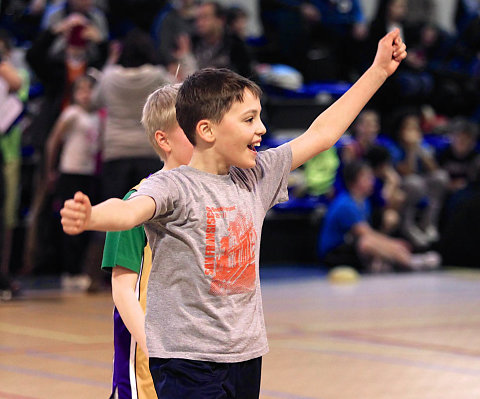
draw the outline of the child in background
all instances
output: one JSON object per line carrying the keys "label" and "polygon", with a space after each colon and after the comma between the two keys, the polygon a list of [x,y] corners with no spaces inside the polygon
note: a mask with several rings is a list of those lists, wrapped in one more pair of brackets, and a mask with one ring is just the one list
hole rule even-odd
{"label": "child in background", "polygon": [[[439,169],[431,149],[423,144],[423,133],[421,129],[419,116],[413,113],[407,113],[401,118],[396,136],[401,151],[396,167],[402,178],[402,187],[406,195],[401,230],[403,235],[417,248],[426,248],[439,239],[438,220],[448,184],[448,174],[443,170]],[[418,217],[419,203],[425,201],[420,217]]]}
{"label": "child in background", "polygon": [[194,147],[191,163],[169,171],[160,171],[146,179],[128,201],[113,198],[92,207],[87,196],[79,191],[61,210],[64,232],[78,234],[85,230],[118,231],[128,229],[143,223],[153,252],[153,261],[147,296],[146,331],[150,369],[158,397],[162,399],[220,397],[254,399],[259,397],[262,356],[268,352],[259,278],[259,253],[262,224],[268,209],[287,198],[288,173],[335,144],[365,105],[406,56],[405,47],[396,29],[380,40],[376,57],[372,65],[350,90],[319,116],[305,133],[288,143],[259,153],[255,150],[266,131],[260,117],[260,88],[251,81],[225,69],[207,69],[199,71],[188,77],[180,88],[176,104],[177,120]]}
{"label": "child in background", "polygon": [[478,134],[478,127],[475,123],[462,118],[457,118],[452,122],[450,134],[451,138],[451,144],[440,153],[438,157],[438,161],[442,169],[446,170],[450,178],[449,190],[452,194],[466,187],[470,178],[473,174],[475,166],[477,165],[476,161],[479,157],[478,151],[476,150]]}
{"label": "child in background", "polygon": [[385,234],[393,234],[399,225],[400,219],[400,212],[403,206],[405,199],[405,194],[401,189],[401,178],[394,168],[389,151],[385,147],[376,145],[370,148],[365,155],[365,159],[372,169],[375,179],[373,192],[369,199],[372,207],[372,224],[374,228],[378,229]]}
{"label": "child in background", "polygon": [[[91,77],[84,75],[75,80],[72,90],[72,103],[60,115],[47,141],[46,148],[46,169],[47,183],[56,193],[62,203],[73,195],[80,186],[91,197],[96,198],[98,153],[100,146],[101,120],[100,113],[91,108],[91,98],[94,81]],[[62,234],[62,270],[64,274],[62,278],[62,287],[86,290],[90,284],[90,278],[82,272],[82,267],[89,241],[89,233],[84,233],[76,237]]]}
{"label": "child in background", "polygon": [[[139,399],[147,399],[155,397],[156,395],[149,369],[144,325],[147,287],[152,261],[151,250],[148,244],[143,226],[138,226],[130,230],[118,232],[108,232],[106,237],[102,269],[112,271],[112,295],[115,303],[114,316],[114,365],[112,391],[111,399],[130,399],[134,396]],[[191,157],[193,147],[179,126],[175,116],[175,102],[179,85],[167,85],[158,89],[149,96],[143,110],[142,123],[153,147],[164,163],[163,170],[169,170],[188,163]],[[138,185],[124,197],[125,201],[137,190]]]}

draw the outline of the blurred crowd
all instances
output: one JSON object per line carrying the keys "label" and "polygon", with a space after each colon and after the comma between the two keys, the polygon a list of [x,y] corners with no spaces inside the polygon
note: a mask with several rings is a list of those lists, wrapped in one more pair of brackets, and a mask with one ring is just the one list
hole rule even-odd
{"label": "blurred crowd", "polygon": [[[480,166],[478,156],[480,49],[480,1],[457,0],[452,21],[454,32],[443,30],[432,17],[435,0],[377,0],[373,17],[366,19],[361,0],[261,0],[257,1],[135,0],[3,0],[0,5],[0,158],[3,171],[0,175],[0,249],[0,286],[7,286],[12,275],[57,273],[65,285],[88,287],[95,272],[84,269],[88,263],[99,269],[103,236],[87,234],[67,238],[61,230],[58,213],[63,201],[80,188],[95,200],[123,196],[132,186],[162,166],[140,126],[141,111],[147,95],[161,84],[179,82],[195,70],[206,67],[227,67],[258,82],[265,90],[265,104],[274,85],[286,100],[299,90],[317,82],[354,82],[371,64],[379,38],[393,28],[399,28],[408,48],[408,57],[336,146],[312,161],[298,172],[303,183],[291,190],[292,199],[313,198],[328,209],[319,235],[319,261],[331,265],[357,262],[360,270],[373,271],[410,266],[411,255],[426,254],[430,257],[418,260],[417,268],[437,267],[440,261],[431,254],[440,248],[444,264],[478,266],[479,256],[475,254],[473,241],[478,235]],[[356,214],[348,221],[330,214],[346,205]],[[339,239],[331,241],[331,232],[337,228]],[[389,253],[375,251],[378,247],[391,249]],[[266,138],[275,136],[275,129],[269,129]],[[355,228],[361,221],[369,230]],[[286,72],[275,75],[280,64]]]}

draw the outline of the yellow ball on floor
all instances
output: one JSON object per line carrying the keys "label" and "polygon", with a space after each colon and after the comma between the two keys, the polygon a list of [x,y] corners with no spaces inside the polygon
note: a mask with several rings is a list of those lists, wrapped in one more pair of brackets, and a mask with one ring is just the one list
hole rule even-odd
{"label": "yellow ball on floor", "polygon": [[357,271],[353,268],[349,266],[337,266],[332,269],[328,274],[328,279],[331,283],[338,284],[350,284],[355,283],[359,280],[359,275]]}

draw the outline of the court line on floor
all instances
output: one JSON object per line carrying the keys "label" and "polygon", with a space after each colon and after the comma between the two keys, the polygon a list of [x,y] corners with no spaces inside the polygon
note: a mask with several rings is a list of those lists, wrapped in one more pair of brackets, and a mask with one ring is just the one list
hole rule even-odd
{"label": "court line on floor", "polygon": [[90,336],[60,332],[60,331],[29,327],[8,323],[0,323],[0,332],[18,335],[22,335],[27,336],[67,342],[71,343],[82,344],[109,343],[113,340],[110,335]]}
{"label": "court line on floor", "polygon": [[378,354],[364,353],[316,348],[311,345],[300,345],[297,343],[290,342],[284,343],[279,342],[273,343],[269,346],[273,346],[277,345],[281,347],[296,350],[319,353],[331,356],[336,356],[359,359],[375,362],[384,363],[394,365],[398,365],[414,367],[436,371],[449,372],[457,374],[473,376],[477,377],[480,376],[480,370],[475,370],[471,369],[433,364],[425,362],[399,358],[392,356]]}
{"label": "court line on floor", "polygon": [[43,359],[47,359],[64,362],[83,365],[100,368],[111,369],[112,367],[112,362],[107,362],[93,361],[89,359],[85,359],[77,357],[66,355],[52,353],[35,350],[28,350],[24,352],[27,356]]}
{"label": "court line on floor", "polygon": [[71,376],[48,372],[37,370],[23,368],[15,366],[0,365],[0,370],[1,370],[13,373],[27,375],[40,378],[45,378],[52,379],[63,382],[67,382],[98,387],[105,388],[110,388],[112,383],[108,382],[98,381],[77,377]]}
{"label": "court line on floor", "polygon": [[480,358],[480,351],[471,350],[464,348],[441,344],[430,343],[398,339],[399,338],[383,337],[378,335],[374,335],[374,333],[346,331],[331,331],[329,332],[322,332],[323,335],[333,338],[338,338],[357,342],[370,343],[378,345],[384,345],[405,348],[426,350],[434,352],[444,353],[459,356],[463,356],[476,358]]}
{"label": "court line on floor", "polygon": [[[374,330],[359,330],[355,331],[347,330],[321,330],[323,331],[306,330],[302,327],[295,324],[286,325],[284,329],[276,330],[272,327],[269,336],[270,339],[280,339],[292,337],[324,337],[356,342],[366,343],[404,348],[427,350],[433,352],[448,354],[454,356],[480,358],[480,351],[450,345],[429,343],[382,336],[378,335],[384,332],[389,333],[406,331],[411,330],[427,330],[430,332],[436,329],[443,332],[447,327],[443,325],[402,326],[388,327],[379,327]],[[465,324],[460,328],[469,329],[474,329],[479,323]],[[452,324],[450,328],[456,328]]]}

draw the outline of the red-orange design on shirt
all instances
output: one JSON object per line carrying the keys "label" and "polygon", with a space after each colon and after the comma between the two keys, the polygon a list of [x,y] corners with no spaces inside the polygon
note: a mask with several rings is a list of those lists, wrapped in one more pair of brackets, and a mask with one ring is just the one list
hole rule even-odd
{"label": "red-orange design on shirt", "polygon": [[229,223],[228,232],[228,236],[220,238],[220,248],[215,249],[215,217],[226,217],[227,213],[236,208],[219,208],[215,209],[207,208],[207,232],[205,256],[205,274],[213,276],[210,289],[211,295],[229,295],[253,291],[255,287],[256,274],[255,267],[255,248],[257,236],[252,220],[245,217],[241,212],[237,212],[235,219]]}

